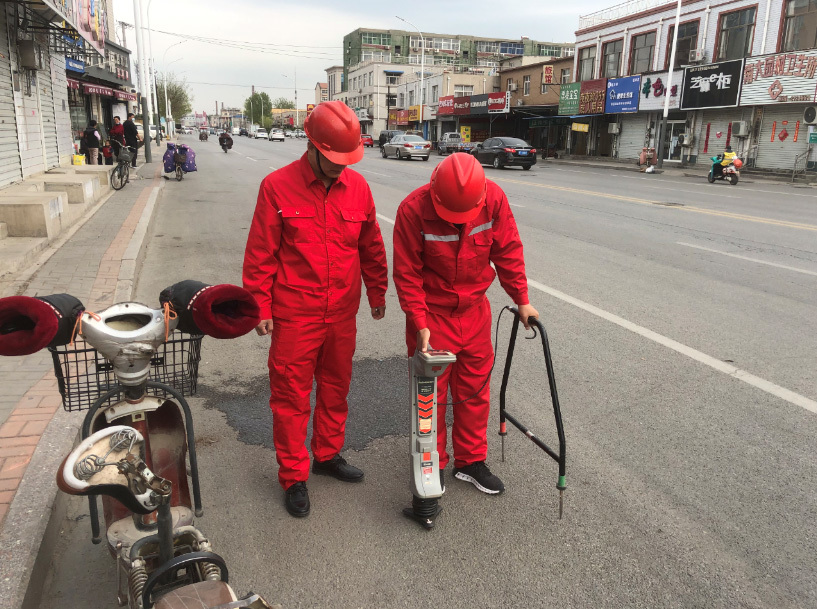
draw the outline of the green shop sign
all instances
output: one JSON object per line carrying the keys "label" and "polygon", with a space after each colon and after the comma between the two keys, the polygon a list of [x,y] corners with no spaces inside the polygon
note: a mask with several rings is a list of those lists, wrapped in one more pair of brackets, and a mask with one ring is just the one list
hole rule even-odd
{"label": "green shop sign", "polygon": [[580,96],[581,82],[566,84],[561,85],[560,90],[559,115],[573,115],[578,114],[580,101]]}

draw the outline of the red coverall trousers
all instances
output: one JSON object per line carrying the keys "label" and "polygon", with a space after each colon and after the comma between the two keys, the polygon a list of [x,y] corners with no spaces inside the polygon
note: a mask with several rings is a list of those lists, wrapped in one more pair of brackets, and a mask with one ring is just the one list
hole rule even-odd
{"label": "red coverall trousers", "polygon": [[[438,379],[437,444],[440,468],[444,469],[449,461],[447,450],[446,407],[439,404],[452,403],[453,415],[452,439],[455,468],[487,459],[487,429],[490,407],[490,382],[477,394],[480,387],[490,372],[493,360],[493,348],[491,339],[492,318],[489,300],[485,297],[480,305],[473,306],[463,318],[431,313],[427,313],[427,322],[430,333],[430,344],[434,349],[451,351],[458,358]],[[406,339],[409,356],[413,355],[416,349],[416,328],[409,322],[406,329]],[[452,397],[448,399],[449,386]],[[471,397],[461,404],[456,403]]]}
{"label": "red coverall trousers", "polygon": [[314,459],[325,462],[341,452],[345,439],[345,427],[348,410],[347,398],[350,385],[356,336],[356,317],[345,320],[331,323],[274,319],[269,360],[271,396],[270,405],[273,415],[273,437],[279,469],[278,480],[284,489],[309,477],[310,458],[306,447],[307,427],[310,415],[310,397],[314,378],[317,384],[311,448]]}

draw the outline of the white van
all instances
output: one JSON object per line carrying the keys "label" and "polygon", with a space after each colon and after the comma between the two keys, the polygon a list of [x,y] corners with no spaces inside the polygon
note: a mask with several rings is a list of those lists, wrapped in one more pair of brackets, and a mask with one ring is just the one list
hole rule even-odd
{"label": "white van", "polygon": [[240,130],[239,127],[233,127],[231,132],[233,136],[237,136],[240,134]]}

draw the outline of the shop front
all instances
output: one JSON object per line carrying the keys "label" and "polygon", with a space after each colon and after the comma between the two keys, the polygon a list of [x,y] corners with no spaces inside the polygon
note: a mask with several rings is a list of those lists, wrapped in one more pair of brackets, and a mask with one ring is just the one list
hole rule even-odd
{"label": "shop front", "polygon": [[813,150],[816,146],[809,144],[810,135],[817,131],[817,125],[807,123],[804,117],[806,108],[817,103],[817,49],[748,58],[745,62],[740,100],[741,108],[745,110],[754,106],[751,134],[753,144],[750,149],[755,166],[759,168],[792,170],[797,157],[811,151],[808,158],[812,170],[817,162],[817,154]]}
{"label": "shop front", "polygon": [[[607,133],[613,136],[612,157],[621,158],[622,123],[627,116],[634,116],[638,111],[641,75],[608,80],[605,107],[605,113],[608,119],[614,117],[614,122],[608,122]],[[628,133],[638,141],[637,133],[638,129],[634,129],[632,134]],[[618,123],[617,127],[612,128],[608,125],[614,125]],[[643,140],[643,130],[641,140]],[[630,158],[626,156],[622,158]]]}
{"label": "shop front", "polygon": [[494,93],[469,96],[445,96],[439,98],[436,116],[438,133],[457,132],[462,133],[462,128],[466,128],[466,132],[470,132],[470,142],[481,142],[493,136],[506,135],[511,135],[512,124],[507,120],[510,111],[509,94],[505,92]]}

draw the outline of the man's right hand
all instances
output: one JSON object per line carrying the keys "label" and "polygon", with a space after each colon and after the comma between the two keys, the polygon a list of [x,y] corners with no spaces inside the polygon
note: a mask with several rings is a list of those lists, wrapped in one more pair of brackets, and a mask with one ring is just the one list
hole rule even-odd
{"label": "man's right hand", "polygon": [[420,352],[427,352],[430,339],[430,332],[429,328],[423,328],[418,331],[417,336],[417,347]]}
{"label": "man's right hand", "polygon": [[256,331],[259,336],[263,336],[268,334],[272,332],[273,326],[273,322],[272,318],[267,320],[263,320],[255,327]]}

